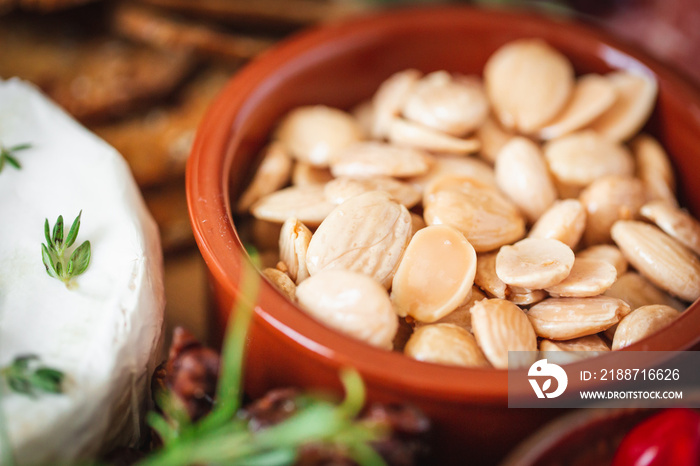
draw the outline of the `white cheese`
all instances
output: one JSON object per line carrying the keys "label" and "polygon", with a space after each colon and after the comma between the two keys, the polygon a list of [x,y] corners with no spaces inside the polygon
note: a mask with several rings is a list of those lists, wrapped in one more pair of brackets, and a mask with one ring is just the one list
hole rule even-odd
{"label": "white cheese", "polygon": [[[22,166],[19,170],[7,165],[0,174],[0,367],[9,364],[18,354],[37,354],[43,363],[67,374],[64,394],[42,394],[34,399],[2,388],[0,403],[14,459],[20,464],[52,463],[90,457],[122,445],[134,445],[140,434],[141,416],[148,400],[151,375],[159,356],[164,306],[161,247],[157,227],[147,209],[124,159],[110,146],[86,130],[30,84],[14,79],[0,82],[0,143],[6,147],[31,142],[31,148],[15,154]],[[60,214],[69,226],[82,208],[82,221],[75,247],[90,239],[93,257],[85,273],[75,278],[76,289],[69,289],[59,280],[49,277],[40,258],[45,217],[52,226]]]}

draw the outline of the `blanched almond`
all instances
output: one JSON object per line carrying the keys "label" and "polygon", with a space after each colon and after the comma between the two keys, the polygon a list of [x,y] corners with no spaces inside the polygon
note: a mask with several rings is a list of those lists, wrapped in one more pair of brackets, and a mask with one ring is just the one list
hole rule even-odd
{"label": "blanched almond", "polygon": [[466,154],[478,151],[480,147],[480,143],[477,139],[473,138],[464,139],[455,137],[421,125],[399,118],[394,118],[389,126],[388,138],[391,143],[401,146],[407,146],[427,150],[433,152],[440,152],[456,154]]}
{"label": "blanched almond", "polygon": [[527,217],[530,222],[535,222],[552,204],[557,198],[557,193],[551,178],[539,146],[528,139],[521,137],[515,137],[508,142],[497,155],[495,166],[496,181],[499,187]]}
{"label": "blanched almond", "polygon": [[422,216],[419,215],[415,213],[411,212],[411,219],[412,223],[411,230],[411,238],[417,232],[427,226]]}
{"label": "blanched almond", "polygon": [[262,272],[265,277],[283,294],[291,301],[295,301],[296,286],[289,276],[278,269],[272,268],[265,268]]}
{"label": "blanched almond", "polygon": [[409,209],[418,203],[421,199],[421,192],[411,184],[387,177],[358,178],[340,177],[328,182],[325,186],[325,194],[328,200],[336,204],[341,204],[350,198],[363,193],[373,191],[384,191],[391,195],[391,197]]}
{"label": "blanched almond", "polygon": [[[537,359],[537,338],[532,326],[524,312],[517,306],[509,301],[498,299],[491,299],[478,302],[471,309],[473,331],[477,342],[488,360],[494,367],[504,369],[509,368],[528,367]],[[515,364],[509,364],[509,351],[522,351],[531,353],[521,353],[517,356],[511,356],[511,361]]]}
{"label": "blanched almond", "polygon": [[543,300],[549,296],[547,292],[543,290],[533,290],[525,288],[511,286],[509,285],[506,290],[506,299],[519,306],[528,306]]}
{"label": "blanched almond", "polygon": [[617,220],[630,220],[638,217],[639,211],[645,200],[643,186],[640,180],[635,178],[614,175],[601,178],[595,181],[581,193],[580,200],[586,209],[587,215],[586,228],[584,232],[584,241],[589,245],[611,242],[610,229]]}
{"label": "blanched almond", "polygon": [[686,212],[671,205],[664,201],[655,201],[643,206],[640,211],[642,216],[652,221],[665,232],[676,240],[696,253],[700,256],[700,222]]}
{"label": "blanched almond", "polygon": [[343,333],[378,347],[389,350],[392,348],[392,342],[398,328],[398,320],[386,290],[374,280],[362,274],[344,270],[323,270],[300,284],[297,288],[297,298],[301,307],[321,322]]}
{"label": "blanched almond", "polygon": [[257,201],[251,208],[251,213],[257,218],[273,222],[282,223],[289,218],[297,218],[306,225],[314,227],[319,225],[333,209],[335,205],[325,199],[324,188],[321,184],[307,186],[292,186],[270,194]]}
{"label": "blanched almond", "polygon": [[481,125],[488,114],[489,106],[483,87],[477,78],[472,77],[454,76],[445,71],[436,71],[425,76],[416,82],[410,91],[403,107],[403,114],[406,118],[424,126],[458,137],[465,135]]}
{"label": "blanched almond", "polygon": [[405,177],[420,175],[428,172],[430,161],[428,155],[422,151],[410,148],[394,146],[379,142],[360,142],[349,146],[336,153],[331,162],[331,173],[336,177],[344,176],[357,178],[382,176]]}
{"label": "blanched almond", "polygon": [[503,246],[498,253],[496,260],[496,273],[501,280],[509,285],[532,289],[544,289],[559,283],[569,275],[574,263],[574,253],[568,246],[558,240],[534,238],[528,238],[520,241],[511,246]]}
{"label": "blanched almond", "polygon": [[405,354],[412,358],[425,362],[468,367],[490,367],[489,363],[484,356],[475,339],[469,332],[453,324],[442,323],[422,326],[412,334],[404,350]]}
{"label": "blanched almond", "polygon": [[[473,285],[470,296],[453,311],[440,319],[434,322],[435,324],[442,323],[447,323],[456,325],[470,332],[472,331],[471,320],[471,309],[474,304],[486,298],[486,295],[477,287]],[[414,321],[415,328],[427,325],[433,325],[420,322],[421,321]]]}
{"label": "blanched almond", "polygon": [[633,310],[643,306],[658,304],[668,305],[680,310],[685,309],[685,305],[679,302],[660,289],[636,272],[627,272],[619,276],[616,281],[604,294],[607,296],[618,298],[628,303]]}
{"label": "blanched almond", "polygon": [[631,176],[634,171],[634,161],[629,151],[622,145],[608,140],[593,131],[586,130],[549,141],[544,147],[544,153],[550,169],[559,182],[574,186],[584,187],[601,177],[607,175],[616,175]]}
{"label": "blanched almond", "polygon": [[411,217],[407,209],[390,198],[389,194],[379,191],[372,191],[352,198],[335,208],[318,228],[310,241],[306,258],[307,268],[312,276],[324,269],[344,269],[362,273],[375,279],[386,288],[390,288],[394,274],[404,251],[411,237]]}
{"label": "blanched almond", "polygon": [[606,329],[619,322],[621,318],[630,312],[630,306],[622,300],[604,296],[577,298],[549,298],[531,307],[527,314],[538,336],[555,340],[567,340],[597,333]]}
{"label": "blanched almond", "polygon": [[595,74],[588,74],[578,78],[570,99],[564,109],[538,133],[540,138],[547,140],[563,136],[586,126],[609,109],[614,104],[617,97],[615,87],[610,80],[603,76]]}
{"label": "blanched almond", "polygon": [[583,234],[586,224],[586,212],[584,207],[579,200],[571,199],[567,199],[554,202],[548,210],[543,213],[533,226],[528,235],[531,238],[546,238],[559,240],[571,248],[575,248],[578,244]]}
{"label": "blanched almond", "polygon": [[491,297],[506,299],[507,285],[500,279],[496,273],[496,262],[497,252],[490,252],[478,254],[477,259],[477,264],[475,278],[475,283]]}
{"label": "blanched almond", "polygon": [[608,262],[601,260],[576,258],[570,273],[563,281],[553,286],[545,289],[552,297],[588,297],[600,295],[609,288],[615,281],[617,277],[617,272],[614,266]]}
{"label": "blanched almond", "polygon": [[624,256],[616,246],[607,244],[591,246],[581,251],[576,254],[576,259],[592,259],[603,260],[609,263],[615,267],[618,277],[620,277],[628,270],[628,263]]}
{"label": "blanched almond", "polygon": [[405,251],[393,280],[391,298],[400,316],[409,315],[418,321],[427,322],[434,322],[452,312],[468,297],[474,282],[476,267],[476,255],[473,248],[460,232],[453,228],[441,225],[422,228],[414,235]]}
{"label": "blanched almond", "polygon": [[540,349],[541,357],[545,358],[550,362],[557,364],[567,364],[603,354],[611,350],[598,335],[590,335],[579,338],[563,341],[542,340],[540,343]]}
{"label": "blanched almond", "polygon": [[636,159],[637,169],[637,174],[644,184],[646,196],[649,201],[659,200],[667,202],[670,206],[677,206],[677,200],[675,196],[676,181],[670,161],[666,152],[660,144],[652,137],[646,134],[641,134],[629,143]]}
{"label": "blanched almond", "polygon": [[461,178],[457,180],[451,180],[434,187],[437,191],[424,197],[424,218],[428,225],[442,224],[451,226],[462,232],[477,252],[486,252],[517,240],[522,237],[525,231],[525,222],[516,207],[494,188],[469,178]]}
{"label": "blanched almond", "polygon": [[478,155],[485,160],[491,163],[495,162],[497,154],[501,149],[513,136],[513,135],[501,127],[495,118],[489,116],[481,126],[477,129],[475,134],[481,145],[481,149]]}
{"label": "blanched almond", "polygon": [[374,107],[371,100],[365,100],[353,107],[350,112],[355,119],[362,132],[363,138],[368,139],[372,137],[372,134],[374,122]]}
{"label": "blanched almond", "polygon": [[651,305],[638,308],[633,311],[620,322],[614,336],[612,349],[615,350],[628,346],[638,341],[643,339],[668,325],[680,315],[679,311],[671,307],[663,305]]}
{"label": "blanched almond", "polygon": [[238,200],[237,207],[238,212],[246,212],[252,204],[262,197],[276,191],[286,185],[290,177],[292,166],[292,159],[284,149],[280,143],[273,142],[265,148],[263,158],[254,175],[253,179]]}
{"label": "blanched almond", "polygon": [[312,237],[311,231],[301,222],[293,217],[284,222],[279,237],[279,241],[280,259],[285,263],[289,277],[298,284],[309,277],[309,273],[306,264],[306,258],[308,247]]}
{"label": "blanched almond", "polygon": [[488,95],[496,113],[503,126],[528,134],[538,130],[550,121],[563,109],[570,97],[574,84],[574,73],[572,65],[566,57],[543,41],[538,39],[520,39],[508,43],[497,50],[488,60],[484,69],[484,77]]}
{"label": "blanched almond", "polygon": [[387,136],[391,121],[399,114],[412,88],[421,76],[421,72],[414,69],[408,69],[394,74],[384,81],[380,86],[372,99],[373,113],[372,135],[375,138],[381,139]]}
{"label": "blanched almond", "polygon": [[700,260],[689,250],[654,226],[636,221],[617,221],[612,228],[612,237],[629,262],[643,275],[660,288],[686,301],[693,301],[700,297]]}
{"label": "blanched almond", "polygon": [[345,112],[334,108],[319,105],[301,107],[294,109],[282,120],[276,135],[281,144],[298,160],[320,167],[328,166],[331,157],[335,152],[346,147],[362,139],[362,131],[354,118]]}
{"label": "blanched almond", "polygon": [[328,168],[320,168],[304,162],[295,162],[292,172],[292,184],[297,186],[316,185],[322,185],[334,179]]}
{"label": "blanched almond", "polygon": [[433,156],[431,166],[429,170],[426,174],[416,177],[409,178],[407,181],[423,191],[435,181],[446,176],[457,177],[466,177],[474,179],[491,186],[496,187],[495,174],[493,168],[481,160],[470,156],[463,156],[448,154],[438,154]]}
{"label": "blanched almond", "polygon": [[590,128],[604,137],[613,141],[625,141],[638,132],[647,120],[653,109],[657,94],[657,83],[653,77],[641,74],[636,74],[625,71],[612,72],[606,76],[615,87],[617,96],[615,103],[604,113],[591,124]]}

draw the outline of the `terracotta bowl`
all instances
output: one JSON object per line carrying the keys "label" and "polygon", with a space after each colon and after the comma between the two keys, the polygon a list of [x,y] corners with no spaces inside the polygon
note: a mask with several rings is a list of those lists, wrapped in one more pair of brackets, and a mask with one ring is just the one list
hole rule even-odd
{"label": "terracotta bowl", "polygon": [[[373,94],[378,85],[392,73],[410,67],[427,72],[443,69],[458,72],[480,74],[487,59],[500,45],[520,37],[541,37],[568,56],[578,73],[640,68],[657,76],[659,84],[659,102],[646,130],[658,137],[672,156],[679,179],[683,204],[696,214],[700,212],[700,183],[695,182],[700,171],[700,94],[665,66],[604,34],[578,24],[524,14],[489,11],[460,7],[442,7],[388,12],[313,29],[284,42],[237,73],[210,108],[198,131],[187,172],[187,194],[193,230],[210,275],[214,310],[211,317],[211,336],[216,342],[221,339],[232,302],[236,298],[242,262],[248,260],[233,222],[230,206],[240,192],[274,126],[287,111],[299,105],[320,104],[348,108]],[[362,372],[371,400],[411,402],[425,410],[435,423],[435,459],[443,464],[467,458],[481,464],[496,462],[508,449],[558,412],[553,410],[516,410],[507,408],[507,371],[462,369],[417,362],[394,352],[381,351],[344,336],[317,323],[265,282],[256,305],[256,318],[249,337],[246,388],[253,397],[272,387],[286,385],[338,388],[337,370],[350,365]],[[700,341],[700,305],[696,303],[670,327],[629,348],[635,350],[675,350],[688,348]]]}

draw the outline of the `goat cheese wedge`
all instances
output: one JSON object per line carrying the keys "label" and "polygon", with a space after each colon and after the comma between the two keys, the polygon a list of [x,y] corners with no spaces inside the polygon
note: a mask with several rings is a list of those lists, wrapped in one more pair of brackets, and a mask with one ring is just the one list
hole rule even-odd
{"label": "goat cheese wedge", "polygon": [[[43,364],[66,373],[62,394],[40,394],[34,397],[16,393],[0,380],[0,410],[9,442],[0,440],[0,458],[7,458],[8,450],[17,464],[57,464],[96,456],[117,446],[134,445],[139,439],[142,415],[150,396],[150,379],[160,354],[164,304],[161,246],[157,226],[150,215],[124,159],[112,147],[90,133],[28,83],[15,79],[0,82],[0,144],[7,147],[30,142],[31,148],[16,153],[20,169],[6,164],[0,174],[0,367],[5,367],[19,355],[36,354]],[[89,239],[93,252],[87,271],[76,277],[70,289],[61,281],[49,276],[42,262],[41,247],[46,217],[52,226],[60,214],[65,218],[65,232],[82,209],[82,222],[74,248]]]}

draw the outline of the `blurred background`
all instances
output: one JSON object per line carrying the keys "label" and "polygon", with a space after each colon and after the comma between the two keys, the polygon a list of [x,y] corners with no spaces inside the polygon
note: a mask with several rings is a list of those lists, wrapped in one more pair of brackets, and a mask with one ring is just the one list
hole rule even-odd
{"label": "blurred background", "polygon": [[[119,150],[128,161],[148,205],[160,227],[165,254],[168,336],[174,324],[188,326],[198,338],[206,339],[206,282],[204,267],[196,247],[188,219],[184,185],[185,166],[196,128],[210,101],[240,66],[299,29],[381,9],[444,3],[434,0],[69,0],[0,0],[0,78],[18,76],[34,83],[82,123]],[[589,23],[634,44],[678,70],[698,87],[700,81],[700,0],[462,0],[482,8],[524,9]]]}

